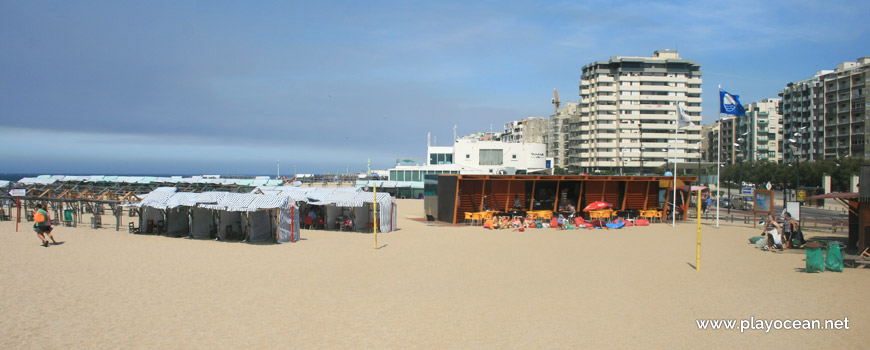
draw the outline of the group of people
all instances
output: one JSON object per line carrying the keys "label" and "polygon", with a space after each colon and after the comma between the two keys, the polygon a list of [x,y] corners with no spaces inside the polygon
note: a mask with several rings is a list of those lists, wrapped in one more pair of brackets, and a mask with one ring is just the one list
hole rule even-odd
{"label": "group of people", "polygon": [[319,209],[316,207],[308,207],[303,211],[302,216],[305,224],[311,228],[318,228],[322,229],[325,225],[324,224],[324,217],[322,214],[318,214]]}
{"label": "group of people", "polygon": [[[535,218],[531,215],[521,216],[514,216],[512,217],[507,215],[495,216],[491,219],[486,220],[483,227],[493,229],[517,229],[524,232],[524,228],[557,228],[565,230],[570,230],[584,228],[591,228],[597,226],[593,223],[587,223],[581,216],[566,217],[561,214],[548,220],[540,218]],[[614,226],[609,228],[619,228],[625,225],[620,217],[619,223],[614,222]]]}
{"label": "group of people", "polygon": [[791,216],[789,212],[784,212],[783,217],[783,222],[781,225],[772,214],[768,215],[767,219],[764,225],[764,230],[761,236],[765,236],[767,244],[761,249],[773,251],[775,248],[780,250],[793,248],[793,244],[797,244],[801,247],[806,243],[799,225]]}
{"label": "group of people", "polygon": [[495,216],[490,220],[483,224],[486,228],[488,223],[489,228],[496,229],[506,229],[510,228],[515,229],[523,229],[527,226],[527,222],[529,228],[533,228],[533,226],[535,221],[532,217],[527,215],[526,217],[514,216],[512,217],[505,215],[501,216]]}
{"label": "group of people", "polygon": [[51,239],[52,244],[58,244],[52,234],[53,229],[50,217],[43,204],[37,204],[37,209],[33,213],[34,224],[33,228],[42,242],[43,247],[49,247],[49,242],[46,237]]}

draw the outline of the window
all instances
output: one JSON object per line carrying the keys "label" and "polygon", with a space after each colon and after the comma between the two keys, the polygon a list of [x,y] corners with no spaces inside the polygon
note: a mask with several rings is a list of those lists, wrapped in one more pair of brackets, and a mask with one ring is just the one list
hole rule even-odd
{"label": "window", "polygon": [[513,154],[512,157],[512,159],[517,159],[517,158],[516,154]]}
{"label": "window", "polygon": [[470,154],[466,154],[466,159],[470,159]]}
{"label": "window", "polygon": [[502,150],[498,149],[479,149],[479,165],[503,165],[503,155]]}

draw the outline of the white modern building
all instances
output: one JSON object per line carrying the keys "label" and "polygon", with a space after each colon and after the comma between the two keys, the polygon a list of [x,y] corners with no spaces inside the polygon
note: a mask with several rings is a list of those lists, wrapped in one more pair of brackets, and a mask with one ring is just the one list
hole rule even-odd
{"label": "white modern building", "polygon": [[423,181],[423,176],[427,174],[530,174],[534,173],[549,174],[546,152],[546,145],[542,143],[514,143],[494,141],[479,141],[474,139],[464,138],[456,141],[453,146],[428,146],[426,165],[399,165],[389,170],[389,179],[395,181]]}
{"label": "white modern building", "polygon": [[[606,172],[631,174],[646,173],[675,160],[679,163],[689,162],[694,163],[700,158],[702,84],[700,64],[680,57],[677,51],[667,50],[658,50],[650,57],[632,57],[622,56],[612,57],[607,61],[598,61],[585,65],[582,69],[580,88],[580,114],[570,127],[568,164],[571,170],[592,173]],[[695,125],[681,129],[675,142],[675,131],[678,105],[683,107]]]}

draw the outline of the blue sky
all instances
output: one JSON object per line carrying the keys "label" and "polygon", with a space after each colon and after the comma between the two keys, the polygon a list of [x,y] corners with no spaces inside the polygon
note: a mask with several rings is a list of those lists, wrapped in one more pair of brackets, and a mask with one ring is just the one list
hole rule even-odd
{"label": "blue sky", "polygon": [[785,84],[870,54],[869,3],[850,1],[586,1],[570,2],[474,1],[324,1],[320,2],[250,1],[78,1],[72,2],[0,1],[0,130],[6,143],[0,150],[1,172],[82,173],[201,173],[274,174],[278,159],[283,172],[329,172],[364,170],[370,158],[374,168],[389,168],[397,158],[424,158],[427,131],[445,146],[452,137],[454,123],[460,135],[503,128],[504,121],[551,114],[552,89],[558,88],[562,100],[577,101],[581,66],[613,56],[649,56],[655,49],[679,49],[681,57],[701,63],[704,74],[703,115],[706,124],[718,117],[717,84],[740,96],[743,104],[774,96]]}

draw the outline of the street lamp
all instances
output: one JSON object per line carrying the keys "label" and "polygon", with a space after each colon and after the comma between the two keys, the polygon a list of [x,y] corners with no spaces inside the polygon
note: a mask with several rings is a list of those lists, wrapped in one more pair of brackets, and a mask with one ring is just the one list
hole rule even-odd
{"label": "street lamp", "polygon": [[794,135],[795,138],[788,139],[789,145],[794,151],[795,157],[796,179],[795,198],[797,201],[797,191],[799,191],[800,172],[799,174],[800,157],[798,156],[799,146],[799,140],[801,136],[797,131]]}
{"label": "street lamp", "polygon": [[624,153],[621,151],[619,151],[618,154],[619,159],[619,163],[620,175],[624,175],[623,168],[623,157]]}

